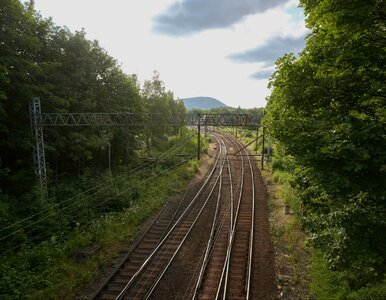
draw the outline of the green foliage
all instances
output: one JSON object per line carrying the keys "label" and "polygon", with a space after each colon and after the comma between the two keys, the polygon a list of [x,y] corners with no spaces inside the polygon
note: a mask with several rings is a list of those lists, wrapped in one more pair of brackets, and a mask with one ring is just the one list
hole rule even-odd
{"label": "green foliage", "polygon": [[386,279],[382,282],[377,284],[370,284],[367,286],[357,291],[350,293],[347,297],[348,300],[360,300],[364,299],[373,300],[382,300],[386,298]]}
{"label": "green foliage", "polygon": [[344,276],[341,272],[334,272],[328,269],[323,259],[323,257],[320,251],[314,251],[312,258],[311,271],[311,275],[313,279],[311,285],[311,292],[315,297],[317,299],[328,299],[335,300],[344,299],[344,296],[348,294],[349,288]]}
{"label": "green foliage", "polygon": [[[176,114],[184,114],[186,111],[182,101],[175,101],[172,91],[167,91],[163,83],[160,78],[160,74],[154,70],[153,79],[145,81],[143,88],[141,92],[146,112],[153,114],[152,118],[155,120],[154,124],[157,124],[157,118],[161,118],[157,114],[169,115]],[[158,144],[164,142],[169,134],[176,134],[180,128],[165,127],[161,127],[157,125],[150,125],[145,129],[147,153],[150,153],[151,149]]]}
{"label": "green foliage", "polygon": [[[0,114],[0,225],[5,226],[50,206],[60,201],[62,192],[65,197],[88,187],[80,186],[73,191],[64,191],[54,183],[60,183],[63,177],[84,176],[88,171],[97,172],[107,169],[110,157],[113,168],[131,161],[135,155],[143,146],[144,132],[137,128],[46,128],[44,132],[49,185],[49,198],[54,198],[43,204],[37,188],[32,162],[32,145],[28,115],[28,102],[33,95],[41,98],[43,112],[159,112],[169,114],[186,112],[182,102],[174,101],[172,93],[166,91],[157,72],[152,81],[147,81],[141,91],[136,77],[124,74],[117,61],[107,54],[97,41],[86,40],[85,32],[71,33],[68,29],[57,26],[50,20],[43,19],[34,9],[33,1],[23,5],[19,0],[3,0],[0,7]],[[154,128],[154,138],[162,153],[167,147],[168,137],[178,132],[179,128]],[[61,218],[52,211],[53,222],[56,217],[61,225]],[[79,210],[89,216],[89,208]],[[21,241],[27,237],[20,236]],[[75,212],[78,207],[74,205]]]}
{"label": "green foliage", "polygon": [[[56,26],[49,20],[44,19],[34,11],[33,2],[23,6],[18,0],[3,0],[0,10],[1,29],[0,34],[0,91],[0,145],[1,153],[0,164],[1,190],[17,197],[29,191],[35,182],[32,167],[30,132],[28,116],[28,102],[32,96],[40,96],[43,110],[51,112],[118,112],[138,112],[143,110],[136,78],[123,73],[118,63],[103,50],[96,41],[86,40],[84,32],[71,33],[68,29]],[[123,160],[138,147],[139,143],[135,142],[135,136],[139,132],[132,130],[124,132],[119,129],[108,129],[102,130],[93,128],[71,129],[48,129],[45,132],[47,162],[55,174],[62,172],[80,173],[86,166],[103,167],[107,164],[99,158],[106,155],[106,143],[112,143],[113,163]],[[79,167],[74,169],[74,164]],[[23,181],[23,185],[17,184]]]}
{"label": "green foliage", "polygon": [[[31,291],[52,287],[65,272],[70,273],[65,264],[79,247],[111,237],[113,233],[106,234],[105,227],[114,227],[122,236],[123,226],[136,226],[165,200],[170,193],[175,192],[190,175],[185,169],[171,173],[170,169],[182,164],[185,157],[165,157],[165,153],[176,144],[180,145],[175,149],[183,154],[191,154],[196,148],[193,141],[186,137],[191,133],[184,128],[149,128],[148,132],[138,128],[75,128],[45,128],[44,133],[48,179],[48,197],[44,196],[36,181],[33,170],[32,147],[29,116],[29,100],[33,97],[40,97],[43,112],[102,112],[161,113],[165,114],[186,113],[182,101],[175,101],[172,93],[166,90],[158,73],[141,88],[135,75],[129,76],[123,72],[118,62],[113,58],[95,41],[88,40],[84,31],[72,33],[65,27],[56,26],[50,19],[44,19],[34,10],[34,1],[23,3],[18,0],[1,0],[0,7],[0,234],[0,256],[8,258],[0,263],[0,298],[21,298]],[[136,159],[146,151],[150,154],[150,141],[155,158],[148,165]],[[151,180],[154,175],[166,175],[152,182],[156,189],[145,187],[143,180]],[[136,167],[140,168],[148,167],[142,175],[131,173]],[[113,172],[106,171],[110,158]],[[60,261],[56,267],[52,261]]]}
{"label": "green foliage", "polygon": [[[15,253],[7,253],[0,265],[0,299],[22,299],[27,293],[31,298],[52,299],[60,299],[62,295],[69,295],[78,290],[89,280],[91,276],[95,276],[96,268],[93,274],[81,263],[74,261],[74,256],[79,249],[92,243],[100,245],[104,254],[104,261],[97,257],[92,259],[97,264],[105,266],[114,254],[119,243],[132,237],[141,223],[156,210],[173,194],[181,191],[192,174],[195,167],[184,165],[172,168],[160,165],[154,166],[144,174],[130,174],[130,169],[112,179],[114,183],[109,188],[107,192],[99,193],[92,199],[73,199],[83,201],[69,210],[56,214],[63,222],[67,221],[67,226],[53,222],[54,228],[49,227],[44,229],[45,233],[51,237],[47,240],[43,241],[34,246],[27,244],[20,250]],[[82,178],[78,187],[74,186],[70,187],[68,183],[58,188],[57,194],[67,194],[70,190],[78,189],[86,183],[90,184],[90,178]],[[98,218],[96,218],[98,205],[107,198],[111,198],[104,206]],[[93,185],[100,185],[106,183],[106,177],[94,178]],[[152,185],[146,183],[151,179]],[[122,194],[121,198],[115,196]],[[127,191],[124,195],[121,191]]]}
{"label": "green foliage", "polygon": [[270,81],[270,86],[273,90],[268,102],[266,123],[274,136],[280,143],[285,155],[292,157],[295,167],[293,171],[296,185],[305,208],[304,224],[310,233],[314,245],[320,249],[329,268],[341,272],[347,281],[350,290],[357,290],[383,280],[386,269],[386,235],[385,206],[386,194],[384,186],[386,179],[385,165],[386,151],[385,130],[386,126],[385,109],[386,56],[385,39],[385,6],[383,1],[359,1],[327,0],[312,1],[304,0],[300,3],[305,9],[307,25],[311,31],[307,38],[305,50],[301,52],[298,59],[292,53],[278,59],[276,70]]}
{"label": "green foliage", "polygon": [[302,212],[301,209],[302,203],[294,187],[295,183],[294,170],[295,166],[292,158],[284,155],[282,151],[278,145],[272,145],[275,146],[271,149],[278,149],[278,151],[272,151],[273,155],[271,159],[270,167],[272,168],[272,177],[275,182],[280,183],[277,187],[277,192],[278,196],[282,199],[284,203],[290,207],[293,212],[297,215],[300,220]]}
{"label": "green foliage", "polygon": [[311,275],[313,279],[311,286],[311,294],[317,299],[334,299],[338,300],[342,299],[353,300],[382,300],[386,298],[386,280],[376,283],[370,283],[361,289],[352,291],[350,288],[346,272],[333,271],[328,268],[321,252],[316,249],[312,254]]}

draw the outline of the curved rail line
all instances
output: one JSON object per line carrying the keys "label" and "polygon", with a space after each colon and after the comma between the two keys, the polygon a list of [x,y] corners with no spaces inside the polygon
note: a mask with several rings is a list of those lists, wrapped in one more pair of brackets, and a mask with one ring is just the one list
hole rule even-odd
{"label": "curved rail line", "polygon": [[[255,197],[254,174],[251,159],[247,155],[249,171],[248,173],[247,171],[248,177],[250,173],[251,191],[251,201],[239,201],[234,225],[233,225],[231,241],[229,245],[229,250],[228,263],[226,273],[226,278],[231,278],[225,281],[225,285],[223,291],[223,299],[226,299],[227,292],[231,299],[241,298],[250,299],[250,292],[253,248],[255,211]],[[245,264],[239,260],[246,257],[244,250],[247,248],[246,274],[244,290],[242,290],[240,269],[239,266]],[[247,235],[249,235],[248,247],[244,246]],[[239,144],[241,147],[243,146],[239,141],[235,139],[235,142]],[[244,148],[244,153],[247,153]]]}
{"label": "curved rail line", "polygon": [[[209,176],[200,190],[193,199],[184,212],[154,250],[145,261],[137,272],[133,276],[121,292],[116,299],[123,299],[123,297],[131,299],[147,299],[150,295],[158,281],[160,276],[164,273],[185,241],[207,204],[217,184],[219,178],[221,177],[223,163],[220,170],[220,175],[215,182],[207,197],[198,198],[200,192],[206,185],[210,177]],[[219,157],[220,157],[222,148],[220,147]]]}
{"label": "curved rail line", "polygon": [[[158,215],[146,231],[95,295],[93,299],[145,299],[154,298],[153,293],[169,268],[198,220],[204,211],[206,216],[211,216],[205,249],[202,253],[201,262],[193,273],[192,278],[193,283],[187,287],[185,294],[187,299],[250,299],[250,293],[253,251],[254,231],[255,190],[253,169],[251,160],[249,156],[239,156],[239,159],[230,159],[229,155],[243,147],[242,143],[232,136],[213,132],[219,150],[216,156],[213,166],[206,176],[204,183],[200,186],[198,192],[190,197],[187,195],[190,186],[176,208],[166,206]],[[227,150],[234,147],[234,151]],[[248,154],[244,148],[243,153]]]}
{"label": "curved rail line", "polygon": [[[216,204],[216,208],[212,222],[211,230],[205,251],[201,268],[198,277],[193,296],[193,300],[195,298],[200,287],[202,283],[205,271],[206,270],[212,253],[213,247],[218,238],[220,231],[218,227],[222,228],[225,221],[224,219],[224,215],[220,218],[220,202],[222,194],[221,191],[222,187],[223,177],[221,176],[218,195]],[[229,160],[224,159],[224,164],[227,160],[227,168],[229,176],[230,181],[231,199],[231,203],[233,200],[233,194],[231,177],[231,173],[229,164]],[[220,139],[221,143],[225,148],[225,145],[222,139]],[[221,221],[219,223],[219,217]],[[227,153],[225,151],[225,156]]]}
{"label": "curved rail line", "polygon": [[[222,175],[223,173],[225,160],[223,160],[223,161],[220,165],[220,169],[218,177],[216,179],[215,183],[212,188],[211,191],[206,200],[206,202],[208,202],[217,186],[218,186],[218,192],[215,211],[214,214],[214,218],[215,222],[218,218],[218,217],[221,195],[223,181],[223,177]],[[172,262],[172,259],[171,259],[165,269],[160,274],[157,280],[154,284],[152,288],[147,294],[144,298],[144,299],[148,299],[151,295],[157,285],[166,271],[169,266]],[[222,147],[220,147],[220,157],[221,157],[221,152],[224,152],[221,149],[225,149],[225,153],[224,154],[226,158],[226,151],[225,145],[222,140],[223,139],[219,138],[219,142]],[[200,213],[195,220],[195,222],[197,221],[201,214],[202,210],[201,209]],[[173,258],[176,256],[178,251],[180,247],[175,252],[173,256]],[[189,232],[193,229],[194,223],[189,230]],[[187,235],[186,235],[184,240],[186,239]],[[182,242],[181,245],[179,246],[182,246]]]}
{"label": "curved rail line", "polygon": [[[254,214],[255,204],[254,177],[252,163],[249,157],[246,162],[241,155],[241,181],[234,180],[238,194],[237,200],[233,198],[233,192],[231,187],[230,205],[223,207],[228,213],[224,215],[224,219],[222,223],[228,223],[228,230],[226,225],[217,227],[217,239],[208,239],[207,248],[211,251],[207,251],[203,259],[202,266],[193,292],[192,299],[249,299],[253,248],[254,228]],[[243,145],[231,136],[226,136],[226,138],[240,149]],[[229,177],[232,178],[232,169],[228,157],[227,158]],[[235,162],[232,167],[236,169]],[[210,252],[210,257],[206,254]],[[248,168],[249,172],[244,171]],[[242,151],[247,154],[246,150]]]}
{"label": "curved rail line", "polygon": [[[178,215],[176,210],[173,215],[169,210],[165,209],[152,224],[149,229],[126,256],[114,272],[94,296],[93,299],[123,299],[128,294],[133,295],[129,298],[138,298],[142,299],[147,297],[159,280],[159,275],[168,265],[178,251],[199,216],[206,205],[220,177],[219,175],[209,192],[207,188],[209,182],[213,181],[215,172],[220,162],[222,148],[221,146],[213,167],[207,176],[205,181],[192,199],[190,198],[181,205],[179,209],[183,206],[182,212]],[[170,217],[177,218],[171,226]]]}

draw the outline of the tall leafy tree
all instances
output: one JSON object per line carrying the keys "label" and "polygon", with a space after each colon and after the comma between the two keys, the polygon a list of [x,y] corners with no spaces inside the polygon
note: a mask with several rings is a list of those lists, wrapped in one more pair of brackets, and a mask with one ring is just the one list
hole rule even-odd
{"label": "tall leafy tree", "polygon": [[292,54],[286,55],[277,61],[277,68],[270,82],[272,93],[268,100],[268,123],[274,135],[281,144],[286,154],[292,156],[297,166],[297,184],[306,208],[305,224],[310,231],[314,244],[322,250],[329,266],[333,269],[346,272],[352,287],[358,288],[383,279],[386,269],[386,221],[385,217],[386,147],[385,133],[386,123],[385,105],[386,95],[385,83],[386,79],[386,45],[385,6],[384,1],[301,0],[301,4],[305,10],[307,26],[311,31],[306,40],[306,47],[297,58]]}
{"label": "tall leafy tree", "polygon": [[[46,97],[44,103],[50,111],[93,112],[138,112],[143,111],[136,79],[123,73],[117,62],[102,49],[97,41],[86,40],[84,32],[70,33],[65,29],[61,29],[56,34],[54,42],[58,46],[53,49],[60,49],[57,68],[47,75],[47,81],[51,84],[52,88]],[[78,162],[80,170],[89,163],[98,164],[98,160],[101,149],[106,149],[107,144],[114,144],[113,149],[115,160],[125,159],[126,155],[133,153],[134,147],[128,148],[128,145],[136,145],[133,139],[135,132],[131,129],[122,130],[111,128],[102,130],[95,128],[82,128],[60,129],[60,133],[56,130],[50,130],[47,136],[52,139],[50,145],[54,145],[50,152],[56,158],[61,157],[61,164],[64,169],[73,169],[72,162]]]}
{"label": "tall leafy tree", "polygon": [[[18,194],[22,193],[30,189],[33,182],[31,163],[32,159],[25,159],[31,157],[30,146],[30,135],[28,115],[28,100],[45,88],[37,84],[37,80],[47,68],[44,59],[44,46],[43,37],[47,35],[50,30],[51,22],[42,20],[35,15],[32,4],[24,6],[17,0],[1,0],[0,9],[0,93],[0,113],[1,117],[0,142],[1,155],[0,162],[2,190]],[[20,182],[24,183],[21,187]]]}
{"label": "tall leafy tree", "polygon": [[[135,77],[124,74],[117,61],[107,54],[97,41],[88,41],[84,32],[71,33],[68,29],[55,26],[50,19],[43,19],[34,9],[33,0],[24,4],[17,0],[0,0],[0,223],[9,223],[9,219],[13,219],[40,209],[42,205],[39,195],[30,192],[34,189],[36,181],[33,171],[32,146],[29,117],[29,100],[34,96],[40,97],[43,112],[138,112],[144,110],[139,92],[139,86]],[[72,174],[83,171],[84,167],[101,168],[107,166],[107,143],[111,144],[111,149],[113,162],[122,162],[138,147],[137,138],[138,129],[88,128],[45,128],[46,150],[46,160],[49,171],[53,170],[61,172],[66,171]]]}
{"label": "tall leafy tree", "polygon": [[[163,82],[160,78],[160,74],[156,71],[154,71],[153,76],[151,80],[146,80],[143,86],[141,93],[144,103],[145,109],[147,113],[154,114],[153,119],[156,120],[157,118],[156,114],[171,115],[181,113],[185,113],[185,108],[182,101],[175,101],[173,93],[171,91],[167,91]],[[156,121],[146,129],[146,143],[149,151],[152,143],[156,141],[161,142],[165,140],[168,134],[175,133],[178,128],[163,127],[157,126]]]}

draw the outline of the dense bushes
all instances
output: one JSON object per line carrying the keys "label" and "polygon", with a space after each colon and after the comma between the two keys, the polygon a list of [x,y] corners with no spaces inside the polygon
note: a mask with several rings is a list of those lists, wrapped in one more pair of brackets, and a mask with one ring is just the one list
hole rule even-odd
{"label": "dense bushes", "polygon": [[277,68],[270,82],[272,93],[268,100],[268,116],[266,121],[274,137],[280,142],[285,154],[292,156],[296,167],[294,171],[296,185],[305,208],[304,225],[309,232],[314,246],[321,249],[324,260],[330,269],[341,273],[351,291],[358,290],[383,281],[386,269],[386,252],[385,190],[386,174],[385,165],[386,151],[385,130],[386,126],[385,111],[386,54],[385,43],[385,7],[383,1],[356,1],[326,0],[314,1],[302,0],[301,4],[305,10],[307,24],[311,31],[307,39],[306,48],[298,57],[287,55],[277,61]]}
{"label": "dense bushes", "polygon": [[[129,76],[123,73],[118,62],[106,53],[97,42],[87,40],[84,31],[73,33],[66,28],[58,27],[50,20],[44,19],[34,10],[33,1],[23,4],[17,0],[2,0],[0,7],[0,179],[0,228],[4,228],[18,221],[45,210],[55,208],[51,215],[44,221],[33,227],[37,232],[20,230],[14,239],[13,244],[26,240],[31,235],[38,235],[40,227],[59,227],[68,225],[67,212],[70,216],[75,212],[91,219],[93,214],[98,215],[100,210],[120,209],[124,200],[119,199],[95,212],[86,207],[80,208],[75,205],[63,214],[56,214],[55,209],[60,207],[59,201],[90,187],[96,174],[105,171],[109,165],[108,148],[111,147],[111,161],[114,171],[121,165],[126,165],[138,155],[143,155],[145,142],[156,144],[145,153],[150,155],[165,148],[169,136],[177,134],[179,128],[160,127],[152,129],[150,135],[142,128],[85,127],[45,128],[44,132],[47,170],[49,183],[48,198],[44,200],[37,187],[33,170],[32,145],[28,108],[31,97],[35,96],[40,97],[43,112],[161,112],[167,114],[186,112],[182,102],[174,101],[174,95],[165,89],[158,73],[141,88],[134,74]],[[87,184],[77,180],[78,176],[88,179]],[[8,243],[2,239],[1,248],[7,248]],[[105,192],[108,198],[110,190]]]}
{"label": "dense bushes", "polygon": [[[98,272],[99,268],[108,265],[119,249],[123,249],[125,245],[133,236],[142,222],[165,202],[170,196],[183,188],[192,174],[193,167],[188,167],[180,162],[171,167],[151,165],[145,174],[138,172],[133,173],[131,169],[122,170],[119,175],[108,180],[115,188],[109,189],[107,193],[111,200],[104,203],[105,210],[95,217],[98,212],[94,208],[106,200],[106,192],[101,191],[91,199],[85,199],[75,207],[55,214],[55,218],[60,216],[62,220],[72,221],[66,225],[54,223],[55,227],[42,228],[42,232],[51,237],[35,246],[26,244],[15,253],[8,253],[0,263],[0,299],[52,299],[77,298],[82,287],[90,281]],[[76,254],[81,248],[95,243],[102,248],[96,255],[85,261],[79,261],[75,259]],[[83,182],[76,187],[72,186],[73,192],[77,187],[81,192],[86,189],[84,185],[90,182],[90,177],[79,177]],[[92,185],[103,186],[108,178],[102,176],[92,179]],[[58,188],[67,195],[69,186]],[[117,202],[116,196],[120,196],[125,201]],[[147,185],[150,179],[153,185]],[[85,215],[86,209],[91,213]],[[106,210],[110,205],[110,211]]]}

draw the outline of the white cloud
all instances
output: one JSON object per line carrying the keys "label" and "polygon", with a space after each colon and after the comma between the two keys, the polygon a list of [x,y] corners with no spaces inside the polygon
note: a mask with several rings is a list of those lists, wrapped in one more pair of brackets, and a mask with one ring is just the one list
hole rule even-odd
{"label": "white cloud", "polygon": [[305,44],[304,35],[299,37],[273,37],[264,44],[252,49],[247,50],[242,52],[230,55],[229,58],[237,62],[241,62],[248,63],[258,62],[262,63],[266,67],[273,65],[277,59],[287,53],[291,53],[298,54],[304,48]]}
{"label": "white cloud", "polygon": [[168,9],[155,18],[155,30],[162,33],[175,36],[181,36],[188,35],[210,29],[222,28],[226,28],[236,23],[241,21],[247,16],[261,13],[285,3],[289,0],[271,0],[269,1],[263,0],[181,0],[175,2],[167,8]]}
{"label": "white cloud", "polygon": [[287,11],[287,6],[280,6],[260,14],[246,16],[242,22],[238,22],[227,28],[208,30],[192,36],[175,38],[170,36],[160,35],[152,31],[154,17],[167,9],[174,1],[144,0],[112,0],[108,2],[99,0],[66,1],[56,0],[35,0],[37,9],[46,17],[52,16],[55,23],[59,25],[66,25],[73,31],[85,28],[88,38],[99,40],[101,45],[122,64],[124,71],[129,74],[136,73],[141,81],[151,78],[153,70],[158,70],[167,88],[173,91],[177,97],[210,96],[220,100],[231,106],[256,107],[265,106],[265,98],[269,93],[267,86],[267,80],[256,80],[249,77],[254,74],[262,67],[260,63],[242,64],[235,63],[226,58],[232,53],[236,53],[262,45],[273,36],[298,36],[305,31],[304,27],[292,18]]}

